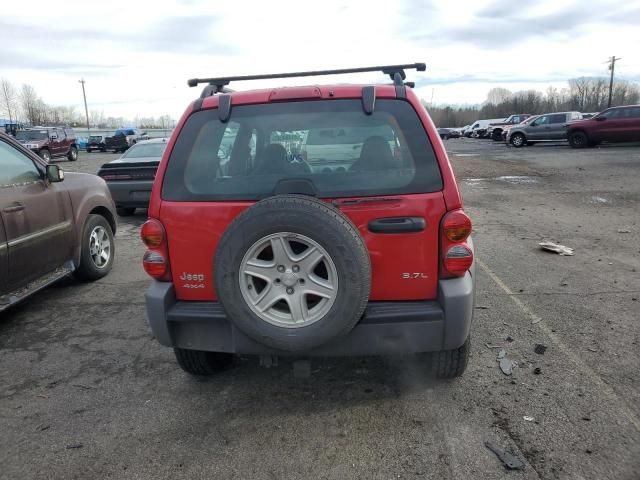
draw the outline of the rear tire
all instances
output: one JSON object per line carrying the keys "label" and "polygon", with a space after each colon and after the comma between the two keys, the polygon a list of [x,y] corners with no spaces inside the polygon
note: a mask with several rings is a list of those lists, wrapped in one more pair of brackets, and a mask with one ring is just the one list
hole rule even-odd
{"label": "rear tire", "polygon": [[467,368],[470,350],[470,337],[468,337],[464,344],[460,348],[433,353],[432,359],[433,371],[436,378],[445,379],[449,379],[458,377],[462,375]]}
{"label": "rear tire", "polygon": [[46,162],[49,163],[51,160],[51,156],[49,150],[45,149],[38,151],[38,155]]}
{"label": "rear tire", "polygon": [[[81,255],[80,264],[73,274],[82,281],[94,281],[107,275],[110,271],[113,265],[115,250],[115,245],[113,232],[109,223],[103,216],[94,214],[89,214],[85,223],[81,239]],[[102,247],[108,247],[108,254],[106,260],[102,254],[107,251]]]}
{"label": "rear tire", "polygon": [[197,350],[189,350],[178,348],[174,348],[176,359],[180,367],[186,372],[192,375],[212,375],[225,369],[232,365],[234,359],[234,355],[229,353],[201,351]]}
{"label": "rear tire", "polygon": [[520,148],[524,146],[527,142],[525,136],[521,133],[516,133],[511,136],[510,143],[516,148]]}
{"label": "rear tire", "polygon": [[68,160],[71,161],[76,161],[78,157],[78,152],[77,147],[73,146],[72,146],[69,151],[67,155]]}
{"label": "rear tire", "polygon": [[502,141],[502,131],[493,131],[492,135],[492,139],[497,142],[500,141]]}
{"label": "rear tire", "polygon": [[572,148],[584,148],[588,146],[589,141],[587,136],[585,132],[580,131],[576,131],[571,133],[569,137],[569,142]]}

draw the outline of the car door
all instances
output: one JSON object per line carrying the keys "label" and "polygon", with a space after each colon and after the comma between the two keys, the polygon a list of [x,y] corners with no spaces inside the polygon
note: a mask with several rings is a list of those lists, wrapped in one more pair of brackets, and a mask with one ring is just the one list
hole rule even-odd
{"label": "car door", "polygon": [[11,290],[19,287],[57,268],[73,258],[73,226],[71,202],[67,191],[58,183],[50,183],[44,179],[43,168],[26,153],[8,142],[0,139],[0,212],[7,242],[6,255],[7,268],[6,287]]}
{"label": "car door", "polygon": [[544,134],[545,136],[544,140],[562,140],[567,138],[567,128],[566,126],[568,122],[567,118],[568,114],[563,113],[561,114],[557,114],[549,115],[549,120],[548,125],[545,126],[545,130]]}
{"label": "car door", "polygon": [[594,119],[597,123],[597,128],[594,129],[593,140],[611,142],[617,142],[624,141],[622,131],[623,122],[620,117],[624,109],[616,108],[612,108],[597,115]]}
{"label": "car door", "polygon": [[619,124],[616,137],[622,142],[640,141],[640,107],[627,107],[619,110],[620,112],[618,120]]}
{"label": "car door", "polygon": [[529,125],[526,129],[526,135],[528,140],[539,140],[543,139],[545,131],[549,121],[549,115],[543,115]]}

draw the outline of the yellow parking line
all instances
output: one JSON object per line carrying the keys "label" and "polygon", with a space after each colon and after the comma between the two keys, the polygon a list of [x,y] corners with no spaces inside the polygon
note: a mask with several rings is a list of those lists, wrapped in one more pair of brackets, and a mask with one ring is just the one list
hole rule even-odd
{"label": "yellow parking line", "polygon": [[602,380],[600,376],[585,363],[568,347],[564,344],[556,334],[543,322],[541,317],[536,314],[515,295],[514,293],[483,261],[476,259],[477,263],[487,274],[530,319],[532,323],[536,324],[558,349],[568,357],[578,368],[587,377],[605,393],[610,397],[618,401],[621,410],[623,414],[634,426],[640,432],[640,420],[627,405],[625,400],[618,396],[611,386]]}

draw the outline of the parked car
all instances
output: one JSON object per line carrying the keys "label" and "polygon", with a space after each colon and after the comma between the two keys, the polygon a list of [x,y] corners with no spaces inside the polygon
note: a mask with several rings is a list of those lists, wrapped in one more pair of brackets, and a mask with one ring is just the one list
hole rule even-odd
{"label": "parked car", "polygon": [[592,147],[602,142],[614,143],[623,142],[633,142],[640,141],[640,105],[628,105],[630,106],[613,107],[597,114],[590,119],[574,121],[569,125],[567,133],[570,145],[574,148]]}
{"label": "parked car", "polygon": [[[357,87],[339,84],[231,92],[225,88],[234,78],[191,80],[188,84],[208,83],[200,97],[189,105],[165,150],[153,187],[147,220],[140,233],[148,249],[143,258],[144,269],[154,280],[146,294],[147,313],[152,332],[161,344],[173,347],[179,365],[191,374],[209,374],[229,364],[234,354],[327,356],[403,354],[433,352],[433,368],[439,377],[456,377],[466,369],[474,299],[474,258],[470,219],[462,209],[462,201],[446,154],[427,112],[412,88],[404,83],[404,68],[424,69],[424,64],[370,68],[390,74],[394,83]],[[308,169],[287,150],[290,139],[322,128],[359,128],[363,139],[359,149],[342,149],[346,170]],[[235,136],[225,173],[221,172],[219,152],[222,140],[232,131]],[[395,156],[386,138],[377,133],[382,129],[400,145]],[[275,75],[254,78],[279,78]]]}
{"label": "parked car", "polygon": [[105,180],[113,198],[119,215],[123,216],[132,215],[136,208],[147,208],[154,180],[159,163],[167,144],[167,138],[156,138],[137,143],[130,148],[118,159],[102,165],[97,175]]}
{"label": "parked car", "polygon": [[501,122],[505,120],[503,117],[498,119],[490,119],[478,120],[473,124],[471,128],[471,132],[470,136],[477,138],[487,138],[487,129],[491,123],[496,123]]}
{"label": "parked car", "polygon": [[146,132],[142,132],[135,128],[125,128],[116,130],[113,136],[105,138],[106,149],[116,152],[123,152],[139,141],[146,140],[149,138]]}
{"label": "parked car", "polygon": [[507,138],[507,142],[518,148],[538,142],[551,141],[567,141],[567,124],[573,120],[582,118],[580,112],[558,112],[543,114],[529,124],[519,125],[510,128]]}
{"label": "parked car", "polygon": [[502,141],[506,141],[509,132],[511,128],[514,128],[520,126],[525,126],[536,120],[539,116],[540,115],[532,115],[527,118],[519,124],[518,125],[506,126],[503,130],[501,135]]}
{"label": "parked car", "polygon": [[502,140],[502,133],[505,128],[506,127],[519,124],[532,115],[529,114],[515,114],[510,116],[503,121],[502,122],[490,123],[487,129],[486,135],[496,141]]}
{"label": "parked car", "polygon": [[23,145],[37,154],[48,163],[52,158],[67,157],[69,161],[76,161],[78,156],[78,149],[74,132],[71,128],[63,127],[33,127],[17,131],[15,137]]}
{"label": "parked car", "polygon": [[447,140],[450,138],[460,138],[460,133],[458,130],[449,128],[438,128],[437,131],[441,139]]}
{"label": "parked car", "polygon": [[115,207],[104,181],[93,175],[78,173],[64,173],[57,164],[49,164],[6,134],[0,133],[0,311],[8,308],[70,273],[83,280],[91,281],[104,277],[111,269],[114,258],[114,234],[116,230]]}
{"label": "parked car", "polygon": [[105,140],[107,136],[103,135],[89,135],[86,146],[86,151],[90,153],[95,150],[98,150],[105,153],[107,149]]}

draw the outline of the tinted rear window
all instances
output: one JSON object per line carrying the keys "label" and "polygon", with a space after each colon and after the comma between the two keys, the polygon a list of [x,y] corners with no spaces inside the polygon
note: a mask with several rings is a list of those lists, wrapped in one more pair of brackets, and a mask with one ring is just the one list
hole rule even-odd
{"label": "tinted rear window", "polygon": [[249,105],[233,107],[230,119],[227,123],[220,122],[217,109],[200,111],[191,115],[180,133],[172,152],[164,179],[162,194],[164,199],[180,201],[235,200],[255,200],[272,195],[277,183],[289,179],[305,179],[312,183],[319,197],[369,196],[429,192],[442,190],[442,180],[434,152],[419,118],[409,103],[396,100],[377,100],[373,115],[364,114],[360,100],[330,100]]}

